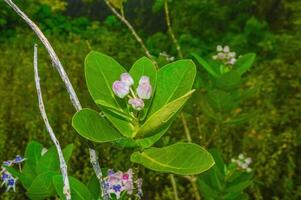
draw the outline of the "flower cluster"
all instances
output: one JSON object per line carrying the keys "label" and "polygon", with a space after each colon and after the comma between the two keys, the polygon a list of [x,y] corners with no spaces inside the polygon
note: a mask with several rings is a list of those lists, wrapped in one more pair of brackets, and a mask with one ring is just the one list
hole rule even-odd
{"label": "flower cluster", "polygon": [[15,186],[17,179],[18,178],[15,178],[7,171],[5,167],[8,167],[13,165],[16,164],[20,165],[25,159],[19,155],[18,155],[14,158],[16,159],[5,161],[3,162],[3,166],[1,168],[0,174],[2,182],[1,186],[5,185],[7,187],[6,191],[10,191],[8,190],[13,189],[14,192],[15,190]]}
{"label": "flower cluster", "polygon": [[231,162],[236,164],[239,168],[246,171],[246,172],[250,172],[253,170],[248,166],[252,163],[252,159],[250,157],[246,157],[242,154],[239,154],[238,159],[231,159]]}
{"label": "flower cluster", "polygon": [[[120,171],[114,172],[112,169],[108,170],[108,176],[104,178],[106,191],[111,195],[111,194],[115,194],[116,198],[119,199],[121,195],[122,192],[126,192],[129,195],[133,195],[135,189],[136,189],[137,189],[137,193],[136,195],[140,200],[143,194],[142,191],[142,180],[143,179],[139,178],[135,181],[133,177],[133,173],[132,169],[130,169],[126,172],[122,172]],[[135,188],[134,185],[138,186]]]}
{"label": "flower cluster", "polygon": [[217,50],[217,54],[212,57],[215,60],[221,61],[224,64],[230,66],[234,65],[236,62],[236,54],[235,52],[231,52],[229,46],[225,46],[223,47],[220,45],[218,45],[216,49]]}
{"label": "flower cluster", "polygon": [[136,94],[133,90],[132,87],[134,83],[134,81],[130,74],[126,73],[122,73],[120,77],[120,80],[115,81],[112,86],[113,91],[117,97],[118,96],[120,98],[124,98],[128,96],[129,98],[128,102],[132,107],[134,109],[139,111],[143,109],[144,107],[144,100],[150,99],[152,92],[152,86],[151,86],[149,77],[145,76],[141,76],[138,87],[136,89]]}

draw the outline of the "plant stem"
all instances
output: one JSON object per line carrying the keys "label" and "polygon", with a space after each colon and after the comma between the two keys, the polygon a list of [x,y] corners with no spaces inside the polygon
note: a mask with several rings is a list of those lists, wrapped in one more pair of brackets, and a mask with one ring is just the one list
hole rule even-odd
{"label": "plant stem", "polygon": [[[70,81],[68,76],[65,71],[58,57],[50,43],[43,33],[39,28],[21,9],[15,4],[10,0],[4,0],[22,19],[26,22],[38,37],[45,47],[52,61],[53,66],[55,67],[64,83],[68,93],[71,101],[76,111],[78,111],[82,109],[82,107],[80,103],[73,87]],[[94,144],[93,143],[88,141],[89,150],[90,156],[90,162],[91,162],[96,175],[98,177],[99,181],[101,187],[104,192],[103,196],[104,200],[108,200],[108,195],[105,189],[104,188],[104,182],[102,179],[102,174],[101,169],[99,163],[97,154],[94,148]]]}
{"label": "plant stem", "polygon": [[186,135],[187,140],[190,144],[192,141],[190,131],[188,127],[187,122],[185,116],[183,112],[182,111],[180,115],[182,123],[184,127],[184,131]]}
{"label": "plant stem", "polygon": [[[181,50],[181,48],[176,38],[172,28],[171,23],[168,6],[168,0],[164,0],[164,4],[165,16],[166,23],[168,28],[168,32],[172,40],[172,41],[176,48],[178,55],[178,57],[182,59],[183,58],[183,54]],[[188,127],[187,121],[183,112],[182,111],[180,115],[182,123],[184,127],[184,129],[186,136],[188,142],[191,143],[192,141],[192,140],[189,128]],[[189,182],[190,181],[194,191],[196,200],[201,200],[201,197],[198,191],[196,183],[196,177],[192,176],[190,177],[189,178]]]}
{"label": "plant stem", "polygon": [[188,178],[188,179],[191,183],[193,191],[194,191],[195,197],[196,200],[201,200],[201,197],[198,190],[197,185],[196,183],[197,179],[195,176],[191,176],[189,177]]}
{"label": "plant stem", "polygon": [[36,88],[38,96],[39,107],[40,111],[48,132],[52,141],[56,147],[59,159],[61,172],[62,174],[64,187],[63,185],[63,192],[67,200],[71,200],[71,192],[70,187],[67,170],[67,165],[64,159],[61,147],[48,120],[47,113],[46,115],[45,107],[43,102],[42,93],[40,85],[40,80],[38,70],[38,59],[37,46],[35,43],[34,48],[34,68],[35,80]]}
{"label": "plant stem", "polygon": [[171,27],[171,22],[169,13],[168,4],[168,0],[165,0],[164,2],[165,18],[168,29],[168,32],[173,42],[176,47],[177,52],[179,57],[180,58],[182,59],[183,58],[183,54],[182,53],[181,48],[173,32],[172,25]]}
{"label": "plant stem", "polygon": [[171,174],[169,175],[171,182],[174,194],[174,198],[175,200],[179,200],[177,188],[176,182],[173,174]]}
{"label": "plant stem", "polygon": [[154,59],[145,45],[142,39],[137,33],[136,31],[128,20],[125,18],[124,13],[122,14],[121,12],[121,14],[112,6],[108,0],[104,0],[104,1],[111,11],[126,25],[136,40],[140,45],[144,51],[147,57],[150,58],[157,68],[157,63]]}

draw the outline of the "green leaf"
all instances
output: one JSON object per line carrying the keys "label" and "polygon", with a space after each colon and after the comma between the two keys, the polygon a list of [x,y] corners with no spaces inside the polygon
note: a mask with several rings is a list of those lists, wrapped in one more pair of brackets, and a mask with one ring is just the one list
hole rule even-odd
{"label": "green leaf", "polygon": [[206,96],[202,95],[201,94],[200,101],[200,106],[203,113],[204,114],[208,117],[210,117],[212,119],[217,121],[218,122],[222,122],[222,120],[220,116],[216,114],[216,113],[213,109],[209,104],[208,100],[207,100]]}
{"label": "green leaf", "polygon": [[[138,87],[141,76],[147,76],[150,78],[150,82],[152,86],[152,95],[154,94],[156,87],[157,75],[157,71],[155,66],[152,61],[148,58],[147,57],[143,57],[141,58],[135,62],[129,72],[132,77],[133,77],[134,81],[134,83],[133,88],[135,89]],[[149,100],[145,100],[145,106],[143,110],[143,114],[141,118],[142,119],[144,119],[146,115],[151,104],[151,99]]]}
{"label": "green leaf", "polygon": [[167,123],[161,127],[161,129],[154,135],[150,137],[147,137],[142,139],[138,139],[135,141],[137,145],[141,147],[143,149],[151,147],[154,143],[158,141],[166,132],[168,130],[172,123],[172,121],[168,122],[170,123]]}
{"label": "green leaf", "polygon": [[222,75],[216,79],[215,80],[216,87],[222,90],[230,91],[238,88],[240,83],[240,76],[238,72],[233,70]]}
{"label": "green leaf", "polygon": [[211,188],[206,182],[202,180],[202,176],[198,178],[198,187],[201,192],[201,193],[205,198],[207,200],[217,200],[219,196],[218,192],[215,188]]}
{"label": "green leaf", "polygon": [[97,175],[93,175],[89,181],[87,185],[87,187],[89,190],[94,199],[99,199],[101,195],[100,185],[99,183],[99,179],[95,176]]}
{"label": "green leaf", "polygon": [[192,175],[201,173],[209,169],[214,165],[214,161],[210,153],[201,147],[195,144],[191,143],[177,143],[175,144],[161,148],[156,148],[152,147],[142,152],[134,152],[131,156],[131,161],[137,163],[141,164],[147,168],[151,169],[155,171],[170,173],[173,173],[181,175]]}
{"label": "green leaf", "polygon": [[102,107],[102,110],[105,115],[107,118],[121,134],[126,137],[130,138],[133,136],[135,129],[135,128],[131,122],[130,120],[126,119],[122,116],[119,115],[121,114],[117,114],[111,109],[107,109],[109,108]]}
{"label": "green leaf", "polygon": [[191,90],[194,80],[196,73],[196,68],[194,63],[190,60],[180,60],[175,62],[168,64],[159,70],[157,74],[157,82],[156,93],[153,99],[152,105],[149,112],[149,116],[150,116],[166,104],[184,95]]}
{"label": "green leaf", "polygon": [[162,126],[168,123],[174,119],[174,117],[178,111],[182,108],[185,103],[191,96],[194,91],[194,89],[183,96],[165,105],[160,109],[150,116],[146,121],[139,129],[136,134],[138,136],[150,136],[154,135],[158,133],[158,130],[161,130]]}
{"label": "green leaf", "polygon": [[234,64],[233,69],[237,71],[238,72],[240,76],[246,72],[253,64],[255,60],[256,56],[256,54],[254,53],[249,53],[247,54],[246,54],[238,58],[237,62]]}
{"label": "green leaf", "polygon": [[27,165],[32,169],[30,170],[35,171],[36,165],[38,161],[41,157],[41,153],[43,148],[43,145],[35,141],[31,141],[27,146],[25,151],[26,165]]}
{"label": "green leaf", "polygon": [[[85,62],[85,73],[87,85],[89,91],[94,101],[101,99],[105,103],[119,110],[121,109],[126,110],[126,103],[124,99],[121,99],[115,96],[113,92],[112,87],[113,82],[120,79],[120,75],[126,71],[119,63],[109,56],[98,52],[92,51],[87,56]],[[109,108],[100,106],[105,115],[108,119],[115,127],[122,134],[127,137],[131,137],[134,130],[130,122],[121,117],[115,113]]]}
{"label": "green leaf", "polygon": [[112,106],[112,105],[107,104],[106,102],[101,99],[97,99],[99,100],[95,100],[95,103],[109,110],[113,113],[129,121],[132,120],[132,117],[126,113],[125,114],[124,110],[120,109],[117,108]]}
{"label": "green leaf", "polygon": [[[36,169],[38,174],[44,173],[47,172],[58,172],[60,169],[59,159],[57,151],[55,147],[53,145],[40,159],[37,163],[37,165]],[[73,146],[73,144],[69,144],[66,148],[63,149],[63,155],[66,162],[67,163],[70,158],[72,154]]]}
{"label": "green leaf", "polygon": [[126,71],[119,63],[112,58],[104,54],[98,52],[92,51],[87,56],[85,60],[85,74],[87,86],[89,91],[91,95],[94,100],[101,99],[108,104],[118,108],[120,107],[119,103],[116,98],[112,90],[112,86],[113,82],[120,79],[120,75]]}
{"label": "green leaf", "polygon": [[52,181],[53,176],[57,175],[57,173],[53,172],[48,172],[40,174],[36,177],[27,191],[27,195],[30,199],[35,200],[42,200],[48,197],[55,195],[55,190],[53,186]]}
{"label": "green leaf", "polygon": [[193,56],[205,70],[213,76],[215,77],[219,77],[219,74],[216,72],[215,71],[213,67],[206,62],[208,61],[206,61],[196,54],[194,53],[192,53]]}
{"label": "green leaf", "polygon": [[206,99],[211,107],[216,111],[219,112],[229,112],[237,106],[237,102],[234,101],[232,97],[229,93],[222,90],[218,90],[216,89],[217,90],[212,90],[207,93],[206,98]]}
{"label": "green leaf", "polygon": [[253,111],[248,112],[250,113],[244,113],[239,115],[232,118],[230,118],[224,121],[223,123],[226,124],[236,125],[244,123],[249,121],[250,119],[255,117],[257,112]]}
{"label": "green leaf", "polygon": [[[81,182],[75,178],[69,176],[69,179],[71,191],[71,199],[74,200],[94,200],[94,199],[91,193],[87,187]],[[63,180],[61,175],[56,175],[58,176],[54,176],[52,180],[55,187],[55,189],[60,197],[60,199],[64,200],[66,199],[63,193]]]}
{"label": "green leaf", "polygon": [[233,184],[229,186],[228,185],[225,191],[228,192],[241,192],[252,184],[252,181],[243,181],[245,182],[240,182],[234,185],[235,184]]}
{"label": "green leaf", "polygon": [[89,140],[100,143],[114,141],[119,139],[123,137],[104,119],[106,118],[101,117],[97,112],[90,109],[81,109],[83,110],[77,112],[73,117],[72,121],[72,125],[79,134],[83,137]]}
{"label": "green leaf", "polygon": [[223,160],[222,157],[221,153],[216,149],[213,149],[209,151],[213,157],[215,161],[215,166],[213,167],[216,167],[218,171],[216,172],[223,177],[220,178],[224,178],[225,174],[225,165]]}

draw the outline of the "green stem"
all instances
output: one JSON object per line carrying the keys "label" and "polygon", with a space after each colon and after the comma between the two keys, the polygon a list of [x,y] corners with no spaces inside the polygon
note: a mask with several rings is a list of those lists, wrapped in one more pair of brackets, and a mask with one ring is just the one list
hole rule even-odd
{"label": "green stem", "polygon": [[173,190],[174,194],[174,198],[175,200],[179,200],[177,188],[176,182],[173,174],[170,174],[170,178]]}

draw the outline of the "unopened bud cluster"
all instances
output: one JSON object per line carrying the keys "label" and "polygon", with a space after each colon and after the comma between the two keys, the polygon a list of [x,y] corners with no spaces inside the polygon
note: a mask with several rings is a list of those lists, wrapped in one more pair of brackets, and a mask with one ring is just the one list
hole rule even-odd
{"label": "unopened bud cluster", "polygon": [[115,81],[112,86],[113,91],[115,95],[121,98],[129,97],[128,104],[129,104],[133,107],[132,108],[139,111],[143,109],[145,105],[143,101],[151,98],[152,90],[152,86],[151,86],[149,77],[145,76],[141,76],[138,87],[136,89],[136,93],[133,91],[132,87],[134,83],[134,82],[133,78],[128,73],[124,73],[120,75],[120,80]]}
{"label": "unopened bud cluster", "polygon": [[13,189],[13,191],[16,191],[15,187],[17,179],[12,176],[13,175],[9,173],[5,167],[9,167],[14,165],[17,164],[19,165],[26,159],[18,155],[12,160],[4,161],[2,166],[1,169],[0,173],[1,179],[2,181],[1,186],[6,186],[6,191],[10,191],[8,190]]}
{"label": "unopened bud cluster", "polygon": [[164,51],[162,52],[160,52],[159,56],[163,57],[166,61],[171,62],[175,60],[175,57],[168,54]]}
{"label": "unopened bud cluster", "polygon": [[215,56],[214,54],[212,58],[215,60],[222,62],[224,65],[231,66],[235,64],[237,60],[236,58],[236,54],[235,52],[231,52],[229,46],[225,46],[223,47],[220,45],[218,45],[216,49],[217,53]]}
{"label": "unopened bud cluster", "polygon": [[253,170],[249,167],[252,162],[252,159],[250,157],[246,157],[242,154],[239,154],[238,158],[236,159],[232,158],[231,161],[231,162],[236,164],[237,165],[239,169],[244,170],[247,172],[251,172]]}
{"label": "unopened bud cluster", "polygon": [[142,178],[137,178],[139,179],[135,180],[134,179],[132,168],[125,172],[120,171],[114,172],[112,169],[108,170],[108,171],[108,176],[104,178],[105,184],[105,188],[106,190],[110,195],[115,194],[116,198],[120,200],[121,194],[122,192],[126,192],[129,195],[134,195],[134,191],[134,190],[138,192],[135,195],[140,200],[143,194],[142,191]]}

